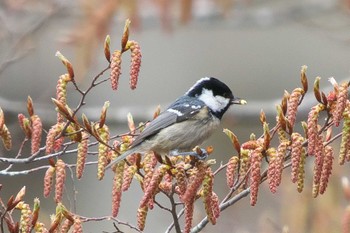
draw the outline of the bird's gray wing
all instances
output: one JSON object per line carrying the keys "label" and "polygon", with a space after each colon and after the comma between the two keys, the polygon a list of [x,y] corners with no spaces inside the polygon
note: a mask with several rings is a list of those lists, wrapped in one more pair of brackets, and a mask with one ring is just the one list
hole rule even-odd
{"label": "bird's gray wing", "polygon": [[151,121],[145,128],[136,138],[131,145],[130,148],[132,148],[138,145],[146,139],[152,136],[157,133],[162,129],[171,125],[177,122],[178,115],[172,112],[166,111],[161,113],[158,117]]}
{"label": "bird's gray wing", "polygon": [[[191,118],[199,112],[205,106],[203,102],[193,98],[188,97],[181,99],[179,99],[172,104],[167,110],[161,113],[158,117],[151,121],[141,133],[135,140],[131,145],[130,148],[132,148],[138,145],[146,139],[152,136],[157,133],[162,129],[167,127],[175,123],[181,122],[187,120]],[[184,100],[189,104],[187,106],[183,104]]]}

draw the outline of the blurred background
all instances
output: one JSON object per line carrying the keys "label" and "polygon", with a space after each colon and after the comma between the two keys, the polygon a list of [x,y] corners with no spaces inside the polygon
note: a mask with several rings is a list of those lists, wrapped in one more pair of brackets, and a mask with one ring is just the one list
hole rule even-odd
{"label": "blurred background", "polygon": [[[133,91],[128,88],[129,57],[124,53],[121,79],[118,91],[112,91],[108,82],[95,88],[87,98],[86,105],[78,115],[84,112],[92,120],[98,119],[102,105],[107,99],[111,102],[107,123],[114,134],[126,132],[126,114],[131,111],[136,122],[145,121],[151,118],[158,104],[163,109],[201,77],[210,76],[219,78],[230,86],[235,95],[248,100],[247,106],[234,106],[224,118],[223,126],[234,131],[242,142],[248,140],[251,133],[260,134],[259,112],[262,108],[267,114],[268,122],[275,123],[274,110],[285,90],[291,91],[300,85],[300,69],[303,64],[309,66],[307,72],[311,86],[316,76],[321,76],[321,87],[330,87],[327,79],[333,75],[339,83],[349,77],[350,39],[350,1],[346,0],[129,0],[90,0],[68,1],[18,0],[1,0],[0,6],[0,106],[4,110],[7,123],[17,144],[11,152],[1,151],[2,156],[14,157],[23,136],[17,123],[17,114],[25,111],[27,95],[32,96],[36,112],[43,120],[47,130],[57,117],[51,100],[55,95],[56,79],[67,70],[54,55],[58,49],[73,63],[77,81],[81,87],[87,88],[95,76],[108,65],[103,53],[103,42],[106,35],[111,35],[111,49],[119,49],[125,19],[130,17],[131,25],[130,39],[138,41],[142,51],[142,62],[138,88]],[[341,221],[347,204],[341,189],[341,176],[347,175],[346,166],[338,167],[335,162],[331,184],[325,195],[312,200],[311,195],[312,180],[309,173],[303,194],[298,193],[295,186],[289,180],[289,170],[285,170],[284,181],[276,194],[271,194],[266,184],[261,185],[258,204],[250,208],[248,197],[223,212],[218,221],[216,228],[208,225],[203,232],[212,232],[219,229],[225,232],[280,232],[289,229],[285,232],[341,232]],[[94,217],[110,215],[112,178],[109,173],[102,182],[96,180],[96,166],[89,166],[81,181],[67,178],[65,205],[84,216]],[[31,203],[34,197],[39,197],[42,203],[41,221],[49,222],[44,213],[54,213],[53,198],[43,199],[42,190],[44,170],[25,176],[0,176],[0,181],[3,185],[0,195],[5,201],[23,186],[27,186],[26,202]],[[124,194],[119,219],[136,224],[136,212],[141,195],[139,185],[135,181],[130,190]],[[228,138],[220,130],[204,145],[214,145],[218,165],[234,154]],[[171,216],[156,208],[148,214],[145,232],[163,232],[171,222]],[[112,232],[116,230],[110,221],[84,223],[84,232]],[[222,174],[216,180],[216,190],[222,199],[227,192],[226,182]],[[70,85],[68,91],[68,102],[72,108],[78,104],[80,96]],[[301,110],[300,118],[306,115],[309,109],[315,102],[311,96],[306,98]],[[194,223],[198,223],[205,215],[202,204],[198,201]],[[67,155],[64,160],[74,162],[74,156]],[[307,171],[312,174],[312,164],[309,160]],[[30,165],[18,166],[15,170],[26,169]],[[108,71],[102,77],[108,79]],[[167,205],[166,200],[159,200]],[[132,231],[121,227],[126,232]]]}

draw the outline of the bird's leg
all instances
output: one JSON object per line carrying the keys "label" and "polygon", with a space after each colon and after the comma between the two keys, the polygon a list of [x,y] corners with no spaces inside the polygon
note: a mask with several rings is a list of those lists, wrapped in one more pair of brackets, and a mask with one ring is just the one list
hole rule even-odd
{"label": "bird's leg", "polygon": [[205,160],[208,156],[209,155],[207,151],[206,150],[202,148],[197,147],[193,150],[195,151],[181,152],[180,152],[177,150],[170,151],[169,156],[185,156],[190,155],[188,156],[193,156],[200,160]]}

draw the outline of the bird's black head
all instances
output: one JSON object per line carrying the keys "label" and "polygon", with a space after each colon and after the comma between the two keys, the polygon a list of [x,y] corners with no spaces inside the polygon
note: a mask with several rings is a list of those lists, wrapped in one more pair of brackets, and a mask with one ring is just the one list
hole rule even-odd
{"label": "bird's black head", "polygon": [[185,94],[191,97],[195,97],[203,101],[210,109],[213,114],[220,119],[221,119],[223,115],[232,104],[243,104],[246,102],[238,98],[235,98],[232,92],[228,86],[224,83],[217,79],[212,77],[206,77],[197,81]]}

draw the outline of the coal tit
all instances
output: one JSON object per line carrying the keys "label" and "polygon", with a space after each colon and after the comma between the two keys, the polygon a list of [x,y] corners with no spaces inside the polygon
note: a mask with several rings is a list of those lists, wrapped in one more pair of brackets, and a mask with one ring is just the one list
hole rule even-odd
{"label": "coal tit", "polygon": [[173,152],[188,152],[208,138],[219,125],[222,117],[229,107],[233,104],[245,104],[246,101],[235,97],[227,85],[215,78],[211,77],[206,77],[197,81],[183,96],[179,98],[155,119],[151,121],[141,133],[135,139],[131,144],[128,150],[110,163],[106,168],[110,167],[114,164],[124,159],[129,155],[136,153],[144,153],[149,151],[153,151],[162,155],[168,154],[177,155]]}

